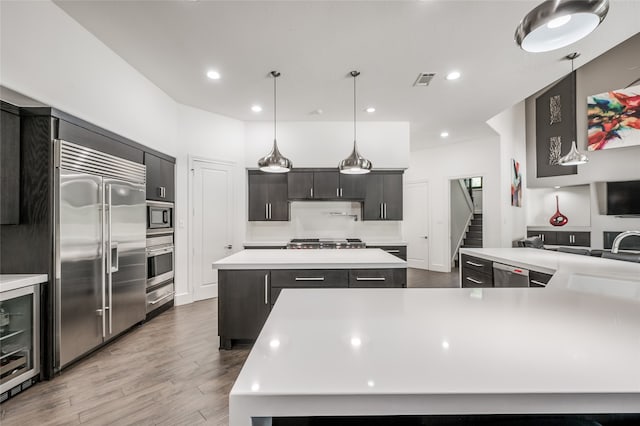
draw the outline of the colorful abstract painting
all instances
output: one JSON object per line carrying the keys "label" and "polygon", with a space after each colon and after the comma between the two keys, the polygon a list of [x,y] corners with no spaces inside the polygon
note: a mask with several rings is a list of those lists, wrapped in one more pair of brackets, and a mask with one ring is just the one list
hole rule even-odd
{"label": "colorful abstract painting", "polygon": [[591,151],[640,145],[640,85],[627,88],[599,94],[588,97],[588,150]]}
{"label": "colorful abstract painting", "polygon": [[521,207],[522,203],[522,175],[520,169],[520,164],[515,159],[511,159],[511,179],[512,177],[511,186],[511,205],[515,207]]}

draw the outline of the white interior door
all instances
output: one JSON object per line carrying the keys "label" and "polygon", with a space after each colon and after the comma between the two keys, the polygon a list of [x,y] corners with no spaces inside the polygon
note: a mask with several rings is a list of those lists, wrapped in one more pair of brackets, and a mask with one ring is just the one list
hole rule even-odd
{"label": "white interior door", "polygon": [[199,300],[216,297],[218,293],[218,277],[217,270],[212,268],[212,263],[232,253],[232,247],[234,223],[233,210],[233,170],[230,165],[194,160],[192,164],[193,179],[192,190],[193,224],[192,231],[193,241],[192,264],[193,296],[194,300]]}
{"label": "white interior door", "polygon": [[422,269],[429,269],[429,245],[428,186],[428,182],[419,182],[415,183],[408,183],[405,188],[405,205],[404,212],[405,234],[407,242],[407,259],[408,267]]}

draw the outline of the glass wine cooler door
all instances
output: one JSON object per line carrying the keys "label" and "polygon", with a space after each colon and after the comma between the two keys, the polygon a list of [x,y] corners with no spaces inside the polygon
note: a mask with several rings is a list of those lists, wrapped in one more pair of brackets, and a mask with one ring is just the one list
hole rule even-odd
{"label": "glass wine cooler door", "polygon": [[30,386],[39,374],[40,368],[39,339],[39,286],[32,286],[0,293],[0,403]]}

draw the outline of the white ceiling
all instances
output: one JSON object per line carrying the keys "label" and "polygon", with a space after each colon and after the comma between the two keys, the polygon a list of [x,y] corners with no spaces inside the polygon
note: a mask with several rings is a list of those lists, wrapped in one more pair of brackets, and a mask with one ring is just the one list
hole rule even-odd
{"label": "white ceiling", "polygon": [[[491,133],[485,121],[570,71],[570,63],[561,59],[574,50],[583,54],[575,63],[578,67],[640,31],[640,0],[612,0],[608,17],[596,31],[578,43],[554,52],[533,54],[522,51],[513,41],[514,31],[521,18],[542,0],[460,1],[451,0],[411,1],[104,1],[60,0],[55,3],[178,102],[245,121],[272,120],[272,83],[268,72],[274,68],[283,74],[278,81],[278,119],[298,121],[352,121],[352,81],[348,74],[353,68],[362,71],[358,81],[358,115],[360,120],[411,122],[411,150],[485,136]],[[436,72],[437,76],[428,87],[412,87],[419,72]],[[446,81],[444,76],[454,68],[463,74],[458,81]],[[217,81],[209,80],[204,74],[210,69],[217,69],[223,77]],[[249,108],[256,102],[265,108],[261,114],[253,113]],[[438,134],[446,128],[451,136],[444,142]],[[378,109],[373,115],[363,111],[368,105]],[[312,113],[318,109],[324,110],[322,115]]]}

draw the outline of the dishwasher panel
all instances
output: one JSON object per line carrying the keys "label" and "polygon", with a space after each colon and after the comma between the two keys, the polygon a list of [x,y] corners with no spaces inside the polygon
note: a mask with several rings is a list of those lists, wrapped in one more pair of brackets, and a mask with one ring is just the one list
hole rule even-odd
{"label": "dishwasher panel", "polygon": [[493,262],[494,280],[494,287],[529,287],[529,270],[521,268]]}

